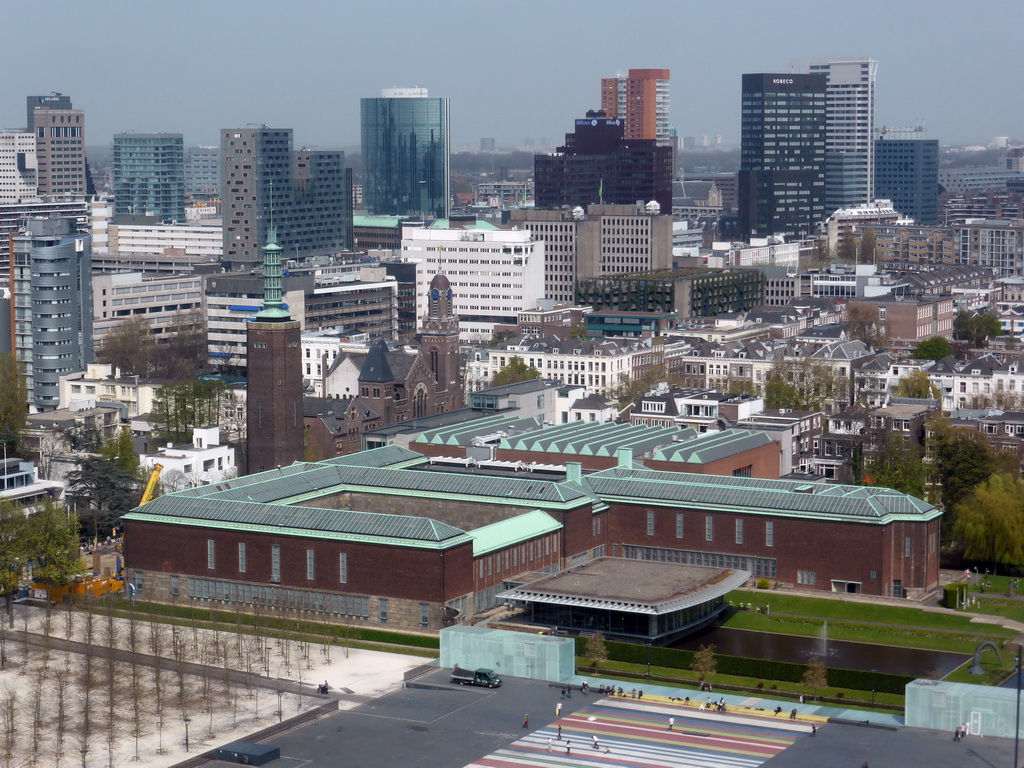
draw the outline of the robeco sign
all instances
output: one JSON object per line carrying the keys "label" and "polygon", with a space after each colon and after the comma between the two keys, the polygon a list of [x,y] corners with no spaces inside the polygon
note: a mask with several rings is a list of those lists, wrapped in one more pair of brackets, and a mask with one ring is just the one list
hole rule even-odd
{"label": "robeco sign", "polygon": [[776,78],[772,80],[773,84],[793,84],[793,79]]}

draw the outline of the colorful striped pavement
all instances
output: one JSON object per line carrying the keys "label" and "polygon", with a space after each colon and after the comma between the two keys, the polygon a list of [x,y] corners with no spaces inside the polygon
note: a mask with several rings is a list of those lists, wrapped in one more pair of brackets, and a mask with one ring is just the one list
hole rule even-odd
{"label": "colorful striped pavement", "polygon": [[[513,766],[593,766],[635,768],[754,768],[810,733],[811,727],[807,723],[698,711],[672,705],[606,698],[577,711],[471,764],[465,768],[509,768]],[[559,724],[562,728],[562,739],[556,739]],[[670,716],[675,719],[672,730],[668,730]],[[597,738],[598,749],[594,749],[593,736]]]}

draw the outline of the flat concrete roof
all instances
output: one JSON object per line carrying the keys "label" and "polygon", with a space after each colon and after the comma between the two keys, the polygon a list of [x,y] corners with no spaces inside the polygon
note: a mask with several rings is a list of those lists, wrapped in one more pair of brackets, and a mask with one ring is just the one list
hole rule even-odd
{"label": "flat concrete roof", "polygon": [[719,596],[743,584],[751,576],[747,571],[618,558],[604,557],[501,593],[499,597],[549,603],[572,604],[585,607],[653,614],[665,613],[698,604]]}

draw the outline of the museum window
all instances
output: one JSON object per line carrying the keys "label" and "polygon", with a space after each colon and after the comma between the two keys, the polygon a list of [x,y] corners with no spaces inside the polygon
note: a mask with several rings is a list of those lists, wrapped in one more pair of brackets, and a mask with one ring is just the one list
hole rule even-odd
{"label": "museum window", "polygon": [[738,518],[735,522],[735,543],[742,545],[743,543],[743,520]]}
{"label": "museum window", "polygon": [[676,513],[675,518],[676,518],[675,523],[676,528],[675,531],[675,537],[681,540],[684,536],[684,517],[683,513]]}
{"label": "museum window", "polygon": [[306,549],[306,579],[312,581],[315,577],[315,552],[311,549]]}
{"label": "museum window", "polygon": [[905,539],[905,557],[910,557],[912,552],[911,537],[907,536]]}
{"label": "museum window", "polygon": [[813,586],[816,582],[816,572],[801,571],[797,571],[797,583],[801,585],[806,585]]}
{"label": "museum window", "polygon": [[348,580],[347,569],[347,553],[339,553],[339,583],[346,584]]}
{"label": "museum window", "polygon": [[765,526],[765,547],[774,547],[774,521],[766,521]]}
{"label": "museum window", "polygon": [[180,577],[173,573],[170,577],[170,594],[175,597],[179,596],[180,588]]}
{"label": "museum window", "polygon": [[706,541],[713,541],[713,518],[708,514],[705,519],[705,535]]}
{"label": "museum window", "polygon": [[280,545],[274,544],[271,548],[271,582],[276,583],[280,583],[281,579],[281,558]]}
{"label": "museum window", "polygon": [[207,539],[207,567],[211,570],[215,569],[215,541],[212,539]]}
{"label": "museum window", "polygon": [[655,533],[655,515],[654,511],[649,510],[647,513],[647,535],[652,537]]}
{"label": "museum window", "polygon": [[388,599],[384,598],[379,598],[379,622],[383,624],[387,623],[388,619]]}
{"label": "museum window", "polygon": [[420,615],[420,629],[426,629],[429,625],[429,604],[424,602],[419,603]]}
{"label": "museum window", "polygon": [[134,582],[136,591],[138,592],[142,592],[144,584],[144,574],[140,571],[135,571],[135,578]]}
{"label": "museum window", "polygon": [[596,536],[600,535],[601,531],[601,520],[600,516],[594,516],[592,519],[592,535]]}
{"label": "museum window", "polygon": [[245,573],[247,568],[246,557],[246,544],[243,542],[239,542],[238,547],[238,569],[239,573]]}

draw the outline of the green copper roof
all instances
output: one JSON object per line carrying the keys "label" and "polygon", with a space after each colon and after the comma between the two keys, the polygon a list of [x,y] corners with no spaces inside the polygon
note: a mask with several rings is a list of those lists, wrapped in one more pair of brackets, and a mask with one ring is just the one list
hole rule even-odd
{"label": "green copper roof", "polygon": [[472,444],[473,438],[502,432],[534,430],[541,426],[542,421],[540,417],[531,417],[525,418],[514,415],[495,415],[487,417],[423,432],[414,442],[438,445],[464,446]]}
{"label": "green copper roof", "polygon": [[[497,226],[485,221],[478,220],[478,221],[460,226],[461,229],[472,230],[485,230],[490,231],[499,229]],[[430,223],[429,228],[434,229],[450,229],[450,219],[436,219]]]}
{"label": "green copper roof", "polygon": [[216,528],[280,535],[374,542],[388,545],[444,549],[470,540],[467,534],[458,528],[429,518],[328,509],[232,502],[207,498],[198,499],[172,494],[157,499],[125,515],[124,520]]}
{"label": "green copper roof", "polygon": [[766,433],[743,430],[726,430],[718,432],[710,432],[699,435],[691,439],[659,449],[653,456],[653,460],[703,464],[767,445],[773,442]]}
{"label": "green copper roof", "polygon": [[358,227],[397,228],[402,217],[394,216],[382,216],[353,216],[353,226]]}
{"label": "green copper roof", "polygon": [[281,255],[283,249],[276,243],[276,231],[272,223],[268,228],[267,241],[263,248],[264,307],[254,317],[254,322],[283,322],[292,320],[292,316],[284,307],[282,296],[282,287],[281,280],[282,276]]}
{"label": "green copper roof", "polygon": [[941,515],[941,511],[920,499],[886,488],[818,484],[784,480],[769,480],[648,470],[614,468],[584,476],[581,484],[602,498],[627,503],[658,503],[685,508],[795,516],[827,520],[886,523],[901,519],[917,521],[932,519]]}
{"label": "green copper roof", "polygon": [[509,437],[502,440],[498,448],[512,450],[551,453],[566,453],[584,456],[614,457],[619,449],[628,448],[636,455],[643,455],[658,446],[670,444],[676,439],[692,437],[697,434],[695,430],[687,428],[635,425],[626,423],[594,422],[579,421]]}
{"label": "green copper roof", "polygon": [[518,543],[560,530],[562,525],[549,515],[540,510],[535,510],[523,514],[469,531],[468,535],[473,541],[473,553],[475,557],[512,546]]}

